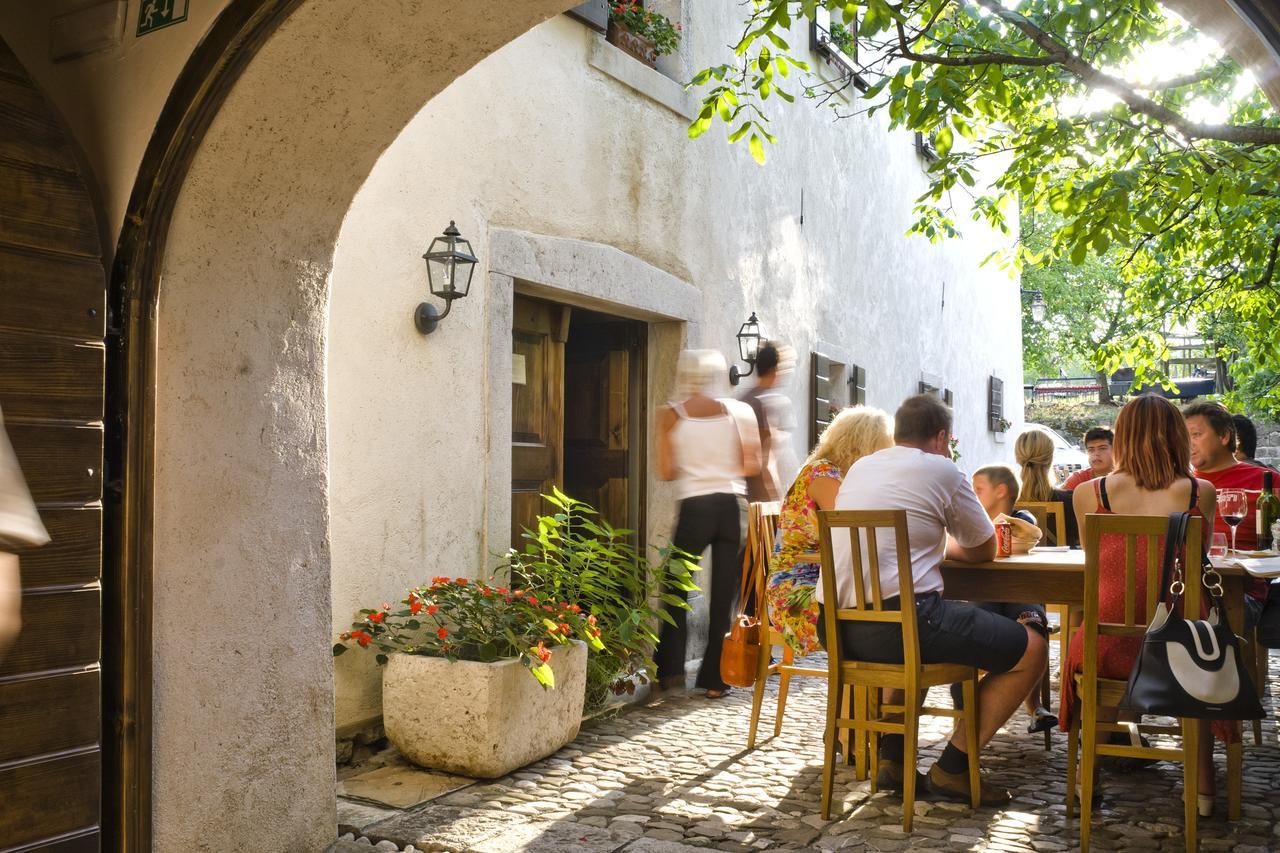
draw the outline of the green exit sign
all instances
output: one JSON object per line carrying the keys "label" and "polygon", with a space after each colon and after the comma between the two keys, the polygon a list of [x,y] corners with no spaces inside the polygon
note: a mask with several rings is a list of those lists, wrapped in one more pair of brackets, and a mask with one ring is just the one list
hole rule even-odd
{"label": "green exit sign", "polygon": [[171,25],[183,22],[187,19],[189,0],[141,0],[136,33],[139,37]]}

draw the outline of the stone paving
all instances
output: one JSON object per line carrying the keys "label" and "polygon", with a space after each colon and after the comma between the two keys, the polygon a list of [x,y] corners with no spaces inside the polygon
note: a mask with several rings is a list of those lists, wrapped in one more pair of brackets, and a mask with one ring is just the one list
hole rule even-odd
{"label": "stone paving", "polygon": [[[486,853],[582,851],[586,853],[691,853],[696,850],[754,851],[795,850],[895,851],[920,849],[1060,852],[1078,847],[1078,821],[1065,819],[1065,735],[1056,732],[1052,751],[1044,751],[1042,737],[1024,734],[1027,718],[1019,712],[983,756],[984,771],[1016,794],[1008,808],[971,810],[961,804],[920,798],[911,836],[901,832],[901,799],[887,792],[872,796],[867,782],[855,783],[852,768],[841,765],[837,770],[835,821],[820,819],[821,734],[826,683],[813,679],[793,679],[781,736],[770,738],[777,678],[767,692],[757,749],[745,751],[751,693],[742,689],[721,700],[709,700],[694,692],[585,723],[578,739],[555,755],[494,782],[475,784],[409,810],[389,810],[340,800],[340,853],[378,849]],[[1160,764],[1129,774],[1103,771],[1101,804],[1095,808],[1095,850],[1183,850],[1180,766]],[[1243,819],[1235,823],[1225,822],[1225,755],[1218,749],[1219,800],[1215,817],[1199,821],[1202,850],[1242,853],[1280,849],[1280,746],[1275,719],[1267,719],[1261,747],[1246,733]],[[926,770],[939,753],[950,721],[935,717],[922,723],[920,766]],[[1273,659],[1269,715],[1277,706],[1276,663]],[[934,691],[933,703],[948,703],[945,691]]]}

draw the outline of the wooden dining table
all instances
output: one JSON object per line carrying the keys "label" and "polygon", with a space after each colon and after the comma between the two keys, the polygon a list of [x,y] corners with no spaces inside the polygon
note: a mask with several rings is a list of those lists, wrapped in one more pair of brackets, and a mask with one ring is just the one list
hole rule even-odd
{"label": "wooden dining table", "polygon": [[[1081,606],[1084,602],[1084,574],[1085,558],[1083,550],[1062,551],[1033,549],[1031,553],[1001,558],[986,562],[972,563],[949,559],[942,562],[945,597],[963,600],[998,602],[1027,602]],[[1245,587],[1251,576],[1241,567],[1218,568],[1223,580],[1223,595],[1229,623],[1238,632],[1243,632]],[[1252,672],[1254,644],[1246,642],[1243,655]]]}
{"label": "wooden dining table", "polygon": [[[1083,550],[1054,551],[1033,549],[1031,553],[976,563],[945,559],[940,568],[944,579],[944,597],[962,600],[996,602],[1030,602],[1076,606],[1083,606],[1085,557]],[[1251,576],[1243,568],[1232,566],[1217,568],[1223,579],[1223,596],[1229,623],[1238,633],[1243,633],[1245,587]],[[1228,773],[1228,819],[1238,820],[1241,812],[1241,778]],[[1241,656],[1248,672],[1256,672],[1256,643],[1241,643]]]}

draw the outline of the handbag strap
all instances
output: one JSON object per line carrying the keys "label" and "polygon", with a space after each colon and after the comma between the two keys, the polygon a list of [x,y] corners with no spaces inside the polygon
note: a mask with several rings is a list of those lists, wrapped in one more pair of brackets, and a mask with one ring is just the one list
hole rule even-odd
{"label": "handbag strap", "polygon": [[[758,528],[760,521],[758,516],[753,519],[749,514],[747,534],[747,541],[741,568],[741,579],[739,595],[739,614],[756,615],[759,609],[761,599],[757,595],[763,592],[751,584],[756,572],[756,561],[759,557]],[[754,602],[755,608],[750,607]]]}
{"label": "handbag strap", "polygon": [[1176,607],[1182,596],[1183,586],[1183,573],[1181,567],[1181,556],[1185,549],[1186,534],[1190,513],[1185,511],[1169,513],[1162,562],[1160,588],[1160,601],[1168,603],[1171,609]]}

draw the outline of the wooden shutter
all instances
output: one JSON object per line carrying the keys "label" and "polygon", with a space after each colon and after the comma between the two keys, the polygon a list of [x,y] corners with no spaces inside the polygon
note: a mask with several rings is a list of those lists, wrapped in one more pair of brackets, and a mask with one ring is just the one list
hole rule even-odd
{"label": "wooden shutter", "polygon": [[99,850],[102,777],[102,494],[105,337],[105,277],[95,209],[66,133],[9,48],[0,40],[0,404],[14,449],[52,541],[42,548],[21,553],[23,631],[0,661],[0,850]]}
{"label": "wooden shutter", "polygon": [[993,432],[1003,432],[1003,381],[993,375],[989,379],[988,404],[988,410],[989,430]]}
{"label": "wooden shutter", "polygon": [[568,10],[566,14],[579,20],[602,33],[606,30],[608,21],[608,5],[606,0],[592,0],[580,4]]}
{"label": "wooden shutter", "polygon": [[944,403],[949,407],[953,407],[953,395],[951,389],[943,389],[941,393],[941,397]]}
{"label": "wooden shutter", "polygon": [[809,447],[815,446],[819,437],[831,420],[830,410],[832,398],[832,391],[830,377],[833,363],[831,359],[818,353],[811,353],[811,409]]}
{"label": "wooden shutter", "polygon": [[865,369],[857,365],[850,365],[849,370],[849,405],[866,405],[866,376]]}

